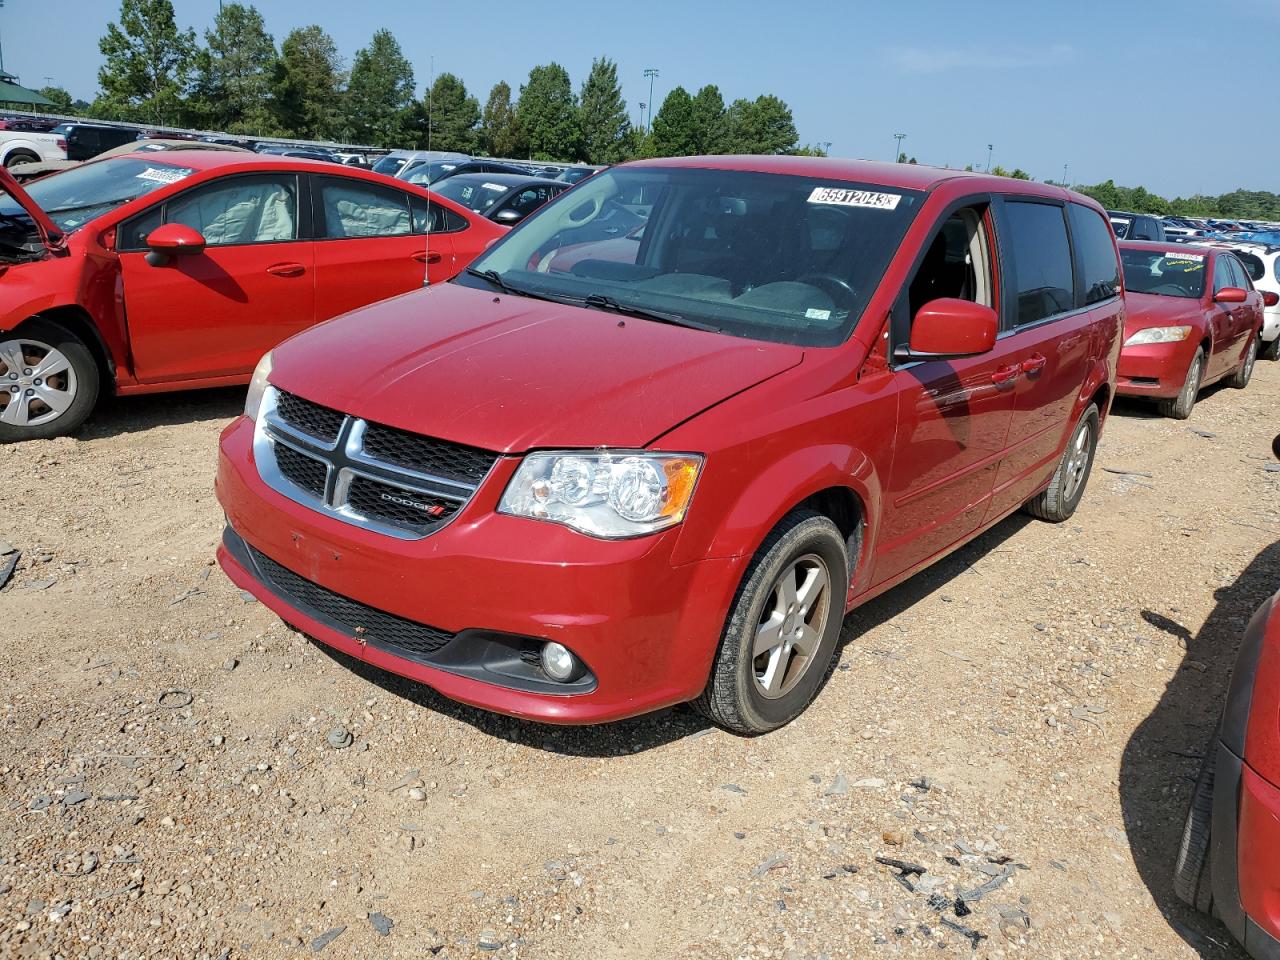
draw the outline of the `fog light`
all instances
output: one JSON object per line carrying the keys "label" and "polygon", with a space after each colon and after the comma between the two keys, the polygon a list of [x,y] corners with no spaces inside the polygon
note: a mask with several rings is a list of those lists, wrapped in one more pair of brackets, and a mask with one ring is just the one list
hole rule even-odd
{"label": "fog light", "polygon": [[549,677],[559,682],[564,682],[571,678],[577,666],[575,657],[567,648],[557,642],[548,642],[543,646],[540,656],[542,668]]}

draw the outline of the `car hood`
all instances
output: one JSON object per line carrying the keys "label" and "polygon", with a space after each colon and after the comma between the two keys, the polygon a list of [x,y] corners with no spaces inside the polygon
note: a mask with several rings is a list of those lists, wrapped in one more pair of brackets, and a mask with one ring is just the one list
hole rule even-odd
{"label": "car hood", "polygon": [[1125,296],[1126,310],[1125,339],[1140,330],[1160,326],[1176,326],[1195,324],[1201,317],[1201,302],[1195,299],[1139,293],[1127,291]]}
{"label": "car hood", "polygon": [[0,190],[9,194],[31,218],[44,245],[50,250],[61,249],[66,245],[62,231],[53,223],[45,212],[18,183],[11,173],[6,169],[0,168]]}
{"label": "car hood", "polygon": [[801,363],[805,351],[799,347],[737,338],[524,297],[500,295],[451,283],[384,301],[312,328],[276,348],[271,381],[278,387],[339,410],[414,432],[510,454],[546,447],[642,447],[685,420],[742,391]]}

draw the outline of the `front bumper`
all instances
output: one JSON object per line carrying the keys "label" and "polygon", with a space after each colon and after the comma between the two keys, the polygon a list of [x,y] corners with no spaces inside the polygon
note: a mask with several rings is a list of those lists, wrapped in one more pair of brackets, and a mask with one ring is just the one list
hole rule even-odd
{"label": "front bumper", "polygon": [[1253,957],[1280,958],[1280,790],[1245,764],[1241,771],[1238,850],[1238,877],[1240,902],[1249,922],[1244,943]]}
{"label": "front bumper", "polygon": [[1260,335],[1260,339],[1267,342],[1275,341],[1280,335],[1280,305],[1273,307],[1265,307],[1263,326]]}
{"label": "front bumper", "polygon": [[1175,398],[1183,386],[1198,344],[1191,336],[1186,340],[1174,343],[1146,344],[1122,347],[1117,370],[1117,395],[1162,398]]}
{"label": "front bumper", "polygon": [[[470,503],[441,530],[416,542],[394,539],[320,514],[277,493],[260,479],[252,454],[252,423],[242,418],[223,431],[216,486],[230,529],[217,556],[231,580],[303,632],[353,657],[426,684],[453,700],[519,717],[557,723],[589,723],[615,720],[693,699],[702,691],[745,560],[733,557],[672,565],[671,551],[679,530],[625,541],[598,541],[557,525],[496,514],[497,498],[516,467],[516,459],[504,457]],[[423,654],[386,641],[376,629],[352,631],[350,617],[326,617],[263,574],[273,563],[298,580],[372,609],[374,619],[387,616],[429,626],[447,637],[442,647]],[[590,670],[590,683],[559,685],[483,659],[495,652],[487,637],[559,641],[576,654]]]}

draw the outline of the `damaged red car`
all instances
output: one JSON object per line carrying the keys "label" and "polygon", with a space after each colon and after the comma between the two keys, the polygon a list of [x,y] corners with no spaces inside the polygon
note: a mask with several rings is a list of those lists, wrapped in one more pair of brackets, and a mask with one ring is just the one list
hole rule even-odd
{"label": "damaged red car", "polygon": [[0,200],[0,442],[44,438],[70,433],[88,417],[101,391],[129,394],[246,383],[260,356],[289,335],[350,309],[451,278],[506,229],[415,186],[363,171],[284,157],[194,150],[121,156],[96,161],[31,182],[24,189],[0,170],[7,197]]}

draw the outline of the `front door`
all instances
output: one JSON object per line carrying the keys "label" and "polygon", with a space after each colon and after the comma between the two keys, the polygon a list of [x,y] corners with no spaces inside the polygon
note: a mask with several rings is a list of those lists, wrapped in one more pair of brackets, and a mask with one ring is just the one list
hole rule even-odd
{"label": "front door", "polygon": [[[314,322],[313,244],[300,231],[299,177],[282,173],[231,177],[195,187],[162,203],[120,226],[117,242],[122,272],[125,310],[136,376],[145,383],[248,375],[265,352]],[[162,223],[182,223],[200,232],[208,244],[203,252],[172,257],[161,266],[148,263],[144,236]]]}
{"label": "front door", "polygon": [[427,283],[443,282],[453,275],[454,252],[449,235],[432,230],[443,217],[442,209],[402,190],[354,178],[320,175],[314,178],[316,236],[316,289],[318,320],[328,319],[373,302],[419,289]]}

